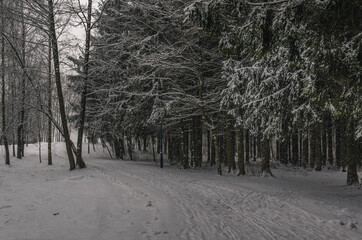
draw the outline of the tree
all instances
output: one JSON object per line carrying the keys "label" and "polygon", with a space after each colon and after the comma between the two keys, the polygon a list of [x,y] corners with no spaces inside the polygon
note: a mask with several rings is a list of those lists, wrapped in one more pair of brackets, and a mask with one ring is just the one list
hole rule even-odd
{"label": "tree", "polygon": [[[52,115],[52,110],[51,112],[52,106],[52,60],[51,54],[52,54],[51,38],[48,37],[49,41],[48,39],[48,110],[50,115]],[[52,139],[52,122],[50,118],[48,120],[48,139],[47,137],[48,145],[48,165],[52,165],[52,145],[51,147]]]}
{"label": "tree", "polygon": [[[358,85],[361,68],[361,10],[359,1],[346,2],[341,0],[331,1],[268,1],[264,2],[254,1],[235,1],[207,0],[205,1],[194,1],[186,10],[187,16],[206,30],[220,39],[220,47],[230,56],[230,60],[224,62],[224,76],[228,81],[228,88],[224,90],[223,100],[230,113],[244,126],[250,129],[255,136],[261,133],[265,138],[276,137],[282,142],[282,154],[286,154],[289,148],[289,140],[296,128],[306,131],[319,125],[322,120],[323,111],[329,111],[335,118],[344,119],[349,129],[354,132],[354,139],[359,138],[358,132],[361,115],[361,89]],[[356,183],[356,170],[353,158],[348,155],[349,173],[347,175],[347,184]],[[319,143],[317,144],[317,158],[320,151]],[[321,167],[318,162],[317,170]]]}
{"label": "tree", "polygon": [[70,170],[75,169],[75,165],[74,156],[73,157],[71,142],[67,123],[67,119],[65,111],[65,107],[62,89],[61,79],[60,72],[60,67],[57,37],[55,27],[54,13],[53,2],[52,0],[48,0],[49,33],[51,38],[52,44],[53,58],[55,75],[55,79],[57,90],[58,99],[62,125],[65,141],[67,153],[70,165]]}
{"label": "tree", "polygon": [[4,4],[3,0],[0,1],[1,19],[1,70],[1,79],[2,87],[1,100],[2,120],[2,138],[4,143],[5,153],[5,163],[6,165],[10,165],[10,161],[8,144],[7,137],[6,119],[5,96],[5,88],[6,90],[5,81],[5,42],[4,38],[5,26],[5,17]]}

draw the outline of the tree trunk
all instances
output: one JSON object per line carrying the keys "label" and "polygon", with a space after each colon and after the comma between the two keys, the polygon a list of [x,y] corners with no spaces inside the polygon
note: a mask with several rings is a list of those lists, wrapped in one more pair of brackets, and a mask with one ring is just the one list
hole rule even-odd
{"label": "tree trunk", "polygon": [[226,141],[226,160],[228,169],[228,173],[231,172],[231,168],[233,167],[232,161],[234,161],[234,166],[235,164],[235,162],[232,149],[232,144],[231,127],[230,116],[227,116],[226,119],[226,131],[225,135]]}
{"label": "tree trunk", "polygon": [[119,138],[116,136],[114,136],[113,147],[114,145],[114,150],[116,158],[117,159],[121,159],[121,151]]}
{"label": "tree trunk", "polygon": [[292,163],[295,167],[298,163],[298,131],[294,131],[292,137]]}
{"label": "tree trunk", "polygon": [[[143,137],[143,151],[146,152],[147,150],[147,135]],[[165,142],[167,142],[166,140]]]}
{"label": "tree trunk", "polygon": [[41,163],[42,162],[41,153],[41,130],[40,125],[41,127],[40,120],[39,122],[38,137],[39,151],[39,162]]}
{"label": "tree trunk", "polygon": [[156,161],[155,146],[155,140],[154,136],[151,136],[152,147],[153,155],[153,159],[155,163]]}
{"label": "tree trunk", "polygon": [[207,163],[210,163],[211,159],[211,154],[210,150],[211,152],[210,141],[210,132],[211,131],[207,130]]}
{"label": "tree trunk", "polygon": [[281,163],[286,164],[288,163],[288,146],[289,140],[287,139],[282,139],[280,142],[280,159]]}
{"label": "tree trunk", "polygon": [[[49,37],[48,50],[48,110],[50,115],[52,115],[52,76],[51,57],[51,40]],[[48,145],[48,165],[52,165],[52,149],[51,145],[52,141],[52,122],[50,118],[48,120],[48,139],[47,137]]]}
{"label": "tree trunk", "polygon": [[256,141],[256,147],[257,155],[256,153],[257,158],[261,158],[262,156],[262,143],[261,138],[262,140],[262,136],[259,132],[256,136],[257,140]]}
{"label": "tree trunk", "polygon": [[256,162],[257,156],[257,136],[253,136],[253,161]]}
{"label": "tree trunk", "polygon": [[357,154],[357,148],[358,144],[355,140],[354,137],[354,133],[355,129],[353,120],[349,120],[352,122],[347,126],[346,137],[347,142],[346,147],[346,153],[347,173],[347,185],[359,184],[357,170],[357,158],[356,160]]}
{"label": "tree trunk", "polygon": [[120,146],[120,158],[123,159],[124,159],[124,155],[126,154],[125,149],[124,141],[124,137],[123,133],[120,139],[119,138]]}
{"label": "tree trunk", "polygon": [[239,171],[238,176],[241,175],[245,175],[245,170],[244,153],[244,131],[240,126],[237,132],[238,148],[237,147],[238,159],[238,167]]}
{"label": "tree trunk", "polygon": [[182,129],[182,134],[183,138],[182,143],[183,163],[183,165],[184,169],[188,169],[190,167],[189,164],[189,156],[188,141],[189,143],[188,132],[186,130],[185,124],[183,124]]}
{"label": "tree trunk", "polygon": [[214,146],[213,139],[213,133],[214,132],[210,131],[210,135],[211,141],[210,145],[211,150],[209,151],[211,151],[210,155],[211,153],[210,160],[210,166],[214,166],[216,163],[215,144]]}
{"label": "tree trunk", "polygon": [[[6,114],[5,109],[6,111],[5,104],[5,43],[3,33],[1,36],[1,74],[2,90],[1,99],[2,119],[2,136],[4,144],[5,152],[5,163],[6,165],[10,165],[10,161],[9,150],[6,132]],[[5,17],[3,0],[0,0],[1,14],[1,33],[5,32],[4,27],[5,29]]]}
{"label": "tree trunk", "polygon": [[83,88],[81,94],[81,107],[78,132],[77,141],[77,155],[76,153],[77,161],[77,165],[82,168],[83,168],[87,167],[82,157],[82,144],[84,128],[86,108],[86,99],[88,82],[89,66],[90,46],[91,28],[92,6],[92,0],[88,0],[88,5],[86,23],[86,36],[85,49],[83,67]]}
{"label": "tree trunk", "polygon": [[196,152],[197,144],[197,129],[196,116],[194,116],[193,118],[192,116],[192,121],[191,138],[191,147],[190,151],[191,153],[191,157],[190,166],[192,167],[196,167],[197,151]]}
{"label": "tree trunk", "polygon": [[201,116],[198,116],[197,119],[197,139],[196,152],[197,156],[196,163],[196,167],[201,168],[202,166],[203,154],[202,149],[203,151],[203,131],[202,120]]}
{"label": "tree trunk", "polygon": [[347,129],[345,121],[340,119],[339,121],[338,128],[339,132],[338,145],[336,146],[339,146],[339,154],[340,164],[342,168],[343,173],[344,172],[346,171],[347,159],[347,150],[348,144],[347,142],[348,140],[346,135]]}
{"label": "tree trunk", "polygon": [[[21,160],[24,153],[24,134],[25,112],[25,85],[26,77],[24,72],[22,75],[20,86],[21,92],[20,97],[21,95],[20,112],[20,118],[17,130],[17,143],[18,141],[17,150],[17,158]],[[25,68],[26,64],[25,52],[26,44],[26,33],[24,15],[24,4],[22,0],[21,2],[22,14],[21,20],[22,28],[22,37],[21,41],[22,45],[22,52],[21,56],[23,65]]]}
{"label": "tree trunk", "polygon": [[[15,145],[16,141],[16,128],[17,128],[16,124],[13,124],[12,133],[12,153],[13,157],[16,157],[16,149]],[[16,88],[16,74],[13,74],[12,79],[13,77],[14,81],[11,81],[11,97],[12,101],[15,101],[15,97],[16,93],[15,94]],[[16,67],[15,60],[13,57],[12,64],[12,68],[15,69]],[[12,106],[11,104],[12,108],[11,110],[14,114],[15,111],[15,108],[13,103]],[[14,24],[12,22],[11,27],[14,28]]]}
{"label": "tree trunk", "polygon": [[215,135],[214,134],[213,138],[215,149],[215,157],[217,169],[217,173],[220,175],[222,175],[222,170],[220,158],[220,153],[218,141],[216,133],[214,133]]}
{"label": "tree trunk", "polygon": [[249,136],[249,132],[247,128],[245,131],[245,163],[248,165],[250,165],[250,154],[249,143],[250,145]]}
{"label": "tree trunk", "polygon": [[65,109],[65,105],[63,96],[61,80],[60,71],[60,67],[58,46],[56,32],[55,28],[54,13],[53,4],[53,0],[48,0],[49,28],[52,41],[53,59],[54,62],[55,78],[57,89],[58,99],[62,125],[63,129],[66,148],[70,166],[70,170],[75,169],[75,164],[74,157],[72,152],[71,143],[68,126],[67,123],[67,119]]}
{"label": "tree trunk", "polygon": [[339,159],[337,157],[337,130],[336,121],[333,117],[332,120],[332,152],[332,158],[333,166],[338,167],[339,167]]}
{"label": "tree trunk", "polygon": [[134,161],[133,152],[134,144],[132,143],[132,139],[131,137],[127,137],[127,149],[130,159],[130,161]]}
{"label": "tree trunk", "polygon": [[314,133],[313,132],[314,142],[315,162],[315,170],[317,171],[321,171],[322,167],[322,155],[321,148],[322,144],[321,141],[321,128],[320,124],[315,124],[317,125],[313,127]]}
{"label": "tree trunk", "polygon": [[270,143],[268,138],[264,137],[263,142],[263,148],[262,161],[262,165],[261,172],[262,170],[262,175],[268,175],[273,176],[273,175],[270,168]]}
{"label": "tree trunk", "polygon": [[301,153],[301,157],[302,167],[305,168],[306,168],[307,164],[308,156],[308,135],[307,133],[304,137],[302,133],[302,142],[301,147],[302,145]]}
{"label": "tree trunk", "polygon": [[332,129],[331,116],[328,120],[326,134],[326,161],[330,164],[332,165],[333,163],[332,143],[333,141],[333,131]]}

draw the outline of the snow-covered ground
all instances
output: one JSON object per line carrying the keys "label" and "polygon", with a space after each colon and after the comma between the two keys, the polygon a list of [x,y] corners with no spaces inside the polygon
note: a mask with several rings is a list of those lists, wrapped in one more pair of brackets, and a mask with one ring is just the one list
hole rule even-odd
{"label": "snow-covered ground", "polygon": [[345,173],[329,171],[319,173],[289,168],[274,169],[275,178],[250,177],[238,177],[234,174],[217,175],[215,169],[191,170],[184,170],[167,165],[162,170],[154,162],[132,162],[112,160],[100,149],[90,155],[84,154],[88,169],[69,171],[63,144],[57,142],[54,153],[54,166],[48,166],[46,162],[46,148],[44,143],[43,163],[39,163],[36,145],[30,145],[26,150],[26,158],[19,160],[12,158],[10,167],[4,165],[3,157],[0,158],[0,240],[115,240],[164,239],[204,239],[208,240],[239,239],[362,239],[362,190],[345,186]]}

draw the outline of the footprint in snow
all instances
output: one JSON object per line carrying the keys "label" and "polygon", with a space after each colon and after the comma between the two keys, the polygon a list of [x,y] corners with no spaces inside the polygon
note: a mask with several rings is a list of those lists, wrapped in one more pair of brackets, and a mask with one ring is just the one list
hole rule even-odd
{"label": "footprint in snow", "polygon": [[74,180],[75,181],[80,180],[84,178],[84,176],[80,176],[78,177],[73,177],[68,179],[70,180]]}
{"label": "footprint in snow", "polygon": [[351,222],[347,224],[347,227],[350,229],[357,229],[356,223],[353,223]]}
{"label": "footprint in snow", "polygon": [[9,208],[13,206],[2,206],[1,208],[0,206],[0,210],[3,209]]}

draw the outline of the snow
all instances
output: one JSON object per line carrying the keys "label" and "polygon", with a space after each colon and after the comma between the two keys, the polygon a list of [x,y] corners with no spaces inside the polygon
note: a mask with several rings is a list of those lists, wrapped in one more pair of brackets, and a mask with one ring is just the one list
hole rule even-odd
{"label": "snow", "polygon": [[153,162],[135,162],[111,160],[98,145],[97,152],[85,153],[86,169],[69,171],[63,143],[55,143],[54,166],[48,166],[46,162],[46,148],[44,143],[43,163],[39,163],[36,144],[26,148],[26,157],[22,160],[12,159],[10,168],[0,161],[0,240],[7,240],[60,240],[65,239],[69,240],[170,239],[205,239],[209,240],[240,239],[361,239],[362,219],[362,190],[345,186],[345,173],[326,170],[320,172],[306,171],[299,168],[288,168],[280,166],[272,171],[276,178],[268,178],[248,176],[238,177],[234,174],[217,175],[215,169],[207,168],[200,170],[184,170],[167,164],[162,170]]}

